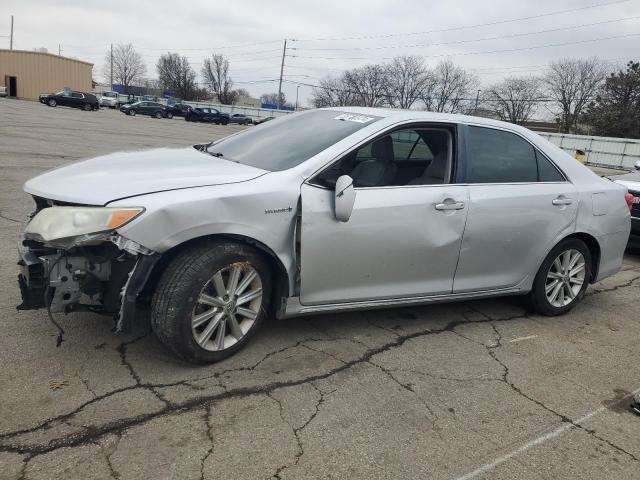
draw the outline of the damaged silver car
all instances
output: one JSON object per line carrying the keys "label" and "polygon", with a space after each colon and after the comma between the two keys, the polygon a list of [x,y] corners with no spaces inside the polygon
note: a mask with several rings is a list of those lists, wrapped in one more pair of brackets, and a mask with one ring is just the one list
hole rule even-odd
{"label": "damaged silver car", "polygon": [[619,270],[631,224],[625,188],[598,176],[553,145],[525,128],[487,119],[425,112],[336,107],[293,114],[208,144],[192,147],[111,154],[55,169],[26,182],[24,189],[35,199],[36,208],[24,230],[20,250],[22,309],[48,308],[52,313],[88,310],[113,314],[118,330],[129,331],[141,303],[150,301],[152,327],[160,340],[183,359],[202,363],[217,361],[239,350],[268,316],[279,317],[507,295],[527,295],[534,309],[544,315],[560,315],[577,305],[589,285]]}

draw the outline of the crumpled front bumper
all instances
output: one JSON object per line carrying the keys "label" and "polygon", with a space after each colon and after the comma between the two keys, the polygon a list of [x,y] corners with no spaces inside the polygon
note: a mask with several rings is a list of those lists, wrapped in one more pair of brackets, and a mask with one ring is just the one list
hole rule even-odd
{"label": "crumpled front bumper", "polygon": [[19,256],[18,265],[20,269],[18,282],[23,302],[17,306],[17,310],[35,310],[49,307],[52,312],[68,313],[73,311],[86,310],[99,313],[113,314],[116,321],[116,331],[129,332],[136,315],[137,301],[161,255],[147,250],[132,242],[116,235],[102,244],[82,247],[72,246],[68,249],[61,249],[25,239],[24,234],[21,234],[18,247]]}

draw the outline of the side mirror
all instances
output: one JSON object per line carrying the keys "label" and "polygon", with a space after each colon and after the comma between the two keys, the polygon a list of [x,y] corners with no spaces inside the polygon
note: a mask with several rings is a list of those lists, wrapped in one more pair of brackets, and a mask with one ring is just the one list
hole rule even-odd
{"label": "side mirror", "polygon": [[637,171],[640,171],[640,160],[639,160],[637,161],[636,161],[634,165],[634,169]]}
{"label": "side mirror", "polygon": [[353,179],[348,175],[342,175],[336,181],[334,197],[335,199],[335,216],[338,221],[347,222],[352,214],[356,193],[353,184]]}

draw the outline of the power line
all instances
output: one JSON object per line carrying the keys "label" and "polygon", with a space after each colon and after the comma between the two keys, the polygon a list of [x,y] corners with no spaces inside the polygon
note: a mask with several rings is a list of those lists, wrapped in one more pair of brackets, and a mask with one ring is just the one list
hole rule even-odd
{"label": "power line", "polygon": [[[511,52],[553,47],[589,43],[599,41],[603,41],[615,39],[631,37],[640,35],[640,33],[629,34],[612,36],[576,41],[533,46],[509,49],[469,52],[454,53],[450,54],[428,55],[423,55],[424,58],[433,58],[476,55]],[[313,56],[291,55],[291,57],[296,58],[320,60],[376,60],[375,58],[369,57],[329,57]],[[377,60],[389,60],[394,57],[382,57]]]}
{"label": "power line", "polygon": [[607,24],[630,20],[635,20],[640,19],[640,16],[626,17],[612,20],[602,21],[586,24],[575,25],[550,29],[528,32],[487,37],[463,40],[450,41],[446,42],[430,43],[399,45],[388,45],[372,47],[353,47],[323,48],[291,47],[291,50],[312,51],[345,51],[356,50],[360,51],[367,50],[378,50],[389,49],[408,48],[429,47],[460,44],[501,39],[514,38],[533,35],[584,28],[594,26]]}
{"label": "power line", "polygon": [[617,4],[626,3],[632,0],[616,0],[602,3],[562,10],[504,20],[461,26],[430,30],[417,32],[372,35],[349,37],[336,37],[305,39],[298,39],[292,40],[297,42],[312,41],[334,41],[357,40],[362,40],[408,36],[423,35],[427,34],[462,30],[510,23],[552,16],[595,8]]}

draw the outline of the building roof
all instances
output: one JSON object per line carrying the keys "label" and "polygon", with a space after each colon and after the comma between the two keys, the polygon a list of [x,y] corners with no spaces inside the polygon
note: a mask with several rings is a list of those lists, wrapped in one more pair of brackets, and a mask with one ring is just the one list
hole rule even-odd
{"label": "building roof", "polygon": [[27,54],[43,56],[48,56],[64,60],[75,62],[92,66],[95,64],[88,62],[69,57],[61,56],[46,52],[42,52],[25,50],[20,50],[12,49],[14,50],[6,49],[0,49],[0,53],[15,54]]}

